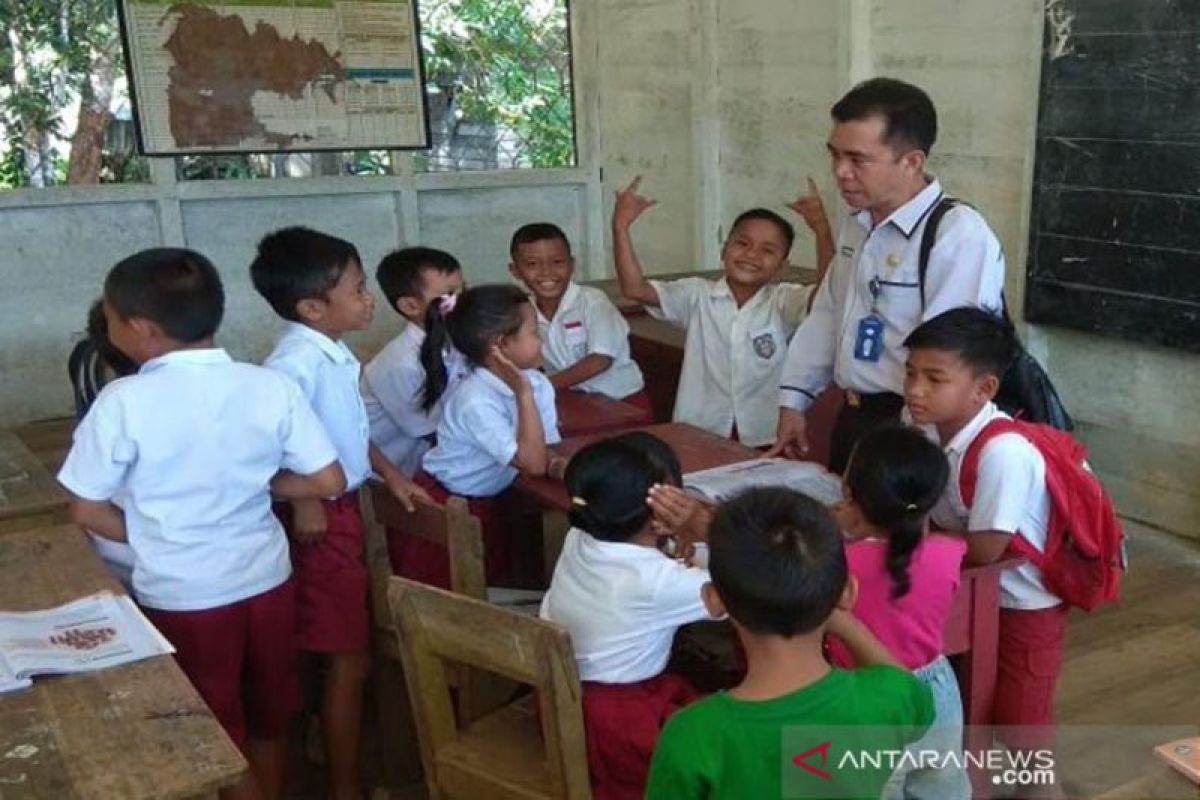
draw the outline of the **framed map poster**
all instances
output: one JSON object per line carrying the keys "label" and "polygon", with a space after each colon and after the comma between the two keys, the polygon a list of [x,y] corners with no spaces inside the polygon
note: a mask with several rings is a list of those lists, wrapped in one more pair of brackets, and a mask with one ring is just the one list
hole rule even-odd
{"label": "framed map poster", "polygon": [[416,0],[260,0],[118,0],[136,126],[142,153],[153,156],[211,153],[427,148],[429,136]]}

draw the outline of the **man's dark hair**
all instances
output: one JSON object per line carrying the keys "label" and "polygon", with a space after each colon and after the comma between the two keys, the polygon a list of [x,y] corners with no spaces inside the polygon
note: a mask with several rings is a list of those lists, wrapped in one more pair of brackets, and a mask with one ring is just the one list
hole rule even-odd
{"label": "man's dark hair", "polygon": [[560,227],[552,223],[544,222],[526,224],[519,228],[513,235],[510,242],[510,255],[515,261],[519,245],[527,244],[545,240],[559,240],[563,242],[570,256],[571,248],[570,242],[565,233]]}
{"label": "man's dark hair", "polygon": [[179,248],[152,248],[140,252],[123,260],[114,266],[105,280],[104,296],[108,304],[122,319],[143,318],[159,326],[168,337],[180,343],[190,344],[213,336],[220,325],[224,310],[224,292],[218,272],[208,259],[196,251]]}
{"label": "man's dark hair", "polygon": [[786,241],[786,250],[785,255],[789,253],[794,242],[795,234],[794,226],[778,214],[765,208],[753,208],[739,214],[734,221],[730,231],[731,237],[741,223],[750,220],[761,220],[769,222],[776,226]]}
{"label": "man's dark hair", "polygon": [[828,510],[819,502],[788,488],[751,488],[719,507],[711,524],[709,538],[711,579],[731,618],[753,633],[789,637],[812,632],[828,619],[845,590],[848,573],[842,537]]}
{"label": "man's dark hair", "polygon": [[297,226],[277,230],[264,237],[258,244],[257,255],[250,267],[252,281],[255,288],[282,318],[293,321],[300,321],[296,307],[301,300],[313,298],[324,298],[335,285],[352,262],[361,263],[358,252],[350,242],[304,227]]}
{"label": "man's dark hair", "polygon": [[450,253],[438,249],[418,246],[396,250],[384,257],[376,269],[376,278],[390,306],[395,308],[398,300],[405,297],[417,299],[422,299],[424,288],[424,272],[432,271],[448,275],[461,271],[461,265]]}
{"label": "man's dark hair", "polygon": [[876,77],[857,84],[831,108],[831,115],[836,122],[860,121],[875,116],[882,117],[885,124],[883,141],[899,154],[914,149],[929,155],[937,135],[937,116],[935,108],[929,96],[917,86],[892,78]]}
{"label": "man's dark hair", "polygon": [[991,374],[1002,378],[1019,353],[1019,345],[1011,325],[996,314],[979,308],[964,306],[947,311],[919,325],[903,343],[910,351],[928,349],[953,352],[977,374]]}

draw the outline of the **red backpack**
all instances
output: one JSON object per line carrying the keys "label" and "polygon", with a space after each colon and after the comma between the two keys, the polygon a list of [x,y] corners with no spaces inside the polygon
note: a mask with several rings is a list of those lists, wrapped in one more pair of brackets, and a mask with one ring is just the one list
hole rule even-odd
{"label": "red backpack", "polygon": [[1099,480],[1086,465],[1086,448],[1069,434],[1046,425],[1002,418],[989,422],[972,442],[964,455],[960,473],[960,490],[967,508],[973,504],[980,457],[984,446],[997,436],[1007,433],[1018,433],[1037,449],[1045,461],[1045,480],[1050,499],[1050,509],[1044,553],[1038,550],[1019,534],[1011,538],[1010,551],[1028,560],[1040,569],[1046,589],[1070,605],[1088,611],[1118,598],[1120,578],[1125,568],[1124,537],[1112,503]]}

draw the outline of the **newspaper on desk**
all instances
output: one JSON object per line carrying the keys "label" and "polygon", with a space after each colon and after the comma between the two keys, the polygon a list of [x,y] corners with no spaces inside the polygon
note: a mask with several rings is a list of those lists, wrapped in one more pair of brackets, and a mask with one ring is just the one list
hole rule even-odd
{"label": "newspaper on desk", "polygon": [[782,486],[802,493],[828,506],[842,500],[841,480],[819,464],[775,458],[759,458],[683,475],[684,488],[714,502],[721,502],[750,487]]}
{"label": "newspaper on desk", "polygon": [[172,646],[148,621],[128,596],[101,592],[53,608],[27,612],[0,612],[0,694],[30,687],[33,675],[78,673],[97,670],[174,652]]}

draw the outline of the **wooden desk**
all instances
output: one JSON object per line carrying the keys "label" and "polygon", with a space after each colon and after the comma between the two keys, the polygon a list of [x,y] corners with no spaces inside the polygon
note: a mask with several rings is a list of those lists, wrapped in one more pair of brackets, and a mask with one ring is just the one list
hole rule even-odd
{"label": "wooden desk", "polygon": [[63,521],[57,514],[67,506],[67,495],[40,461],[12,431],[0,429],[0,534],[42,526]]}
{"label": "wooden desk", "polygon": [[[180,798],[209,793],[237,782],[248,766],[171,656],[162,656],[89,674],[35,679],[33,688],[0,698],[0,794],[5,798],[53,798],[57,800],[92,798]],[[81,529],[73,526],[55,526],[0,536],[0,608],[21,611],[53,606],[104,589],[121,593],[121,587],[90,548]]]}
{"label": "wooden desk", "polygon": [[[672,446],[679,458],[684,473],[692,472],[747,460],[762,455],[757,450],[718,436],[685,423],[666,423],[636,428],[654,434]],[[565,512],[570,510],[570,501],[563,482],[546,477],[534,478],[520,476],[515,483],[516,491],[543,510]],[[554,448],[555,452],[569,458],[585,446],[610,434],[594,434],[565,440]]]}
{"label": "wooden desk", "polygon": [[652,420],[650,414],[637,406],[599,394],[570,391],[559,391],[556,396],[556,404],[560,434],[564,439],[584,435],[608,432],[613,433],[650,424]]}

